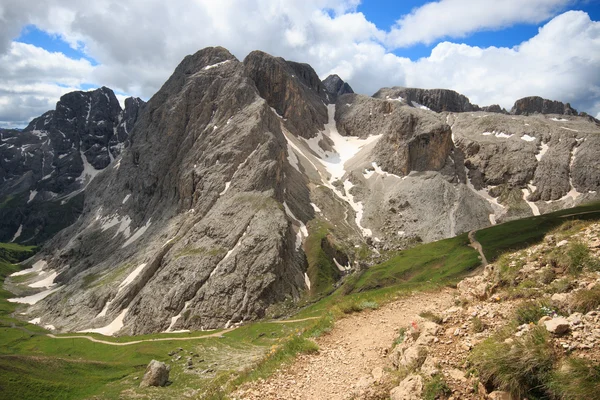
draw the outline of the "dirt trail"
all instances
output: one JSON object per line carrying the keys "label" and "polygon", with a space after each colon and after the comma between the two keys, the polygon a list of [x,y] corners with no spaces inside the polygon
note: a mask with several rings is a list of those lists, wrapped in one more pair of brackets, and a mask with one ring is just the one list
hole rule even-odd
{"label": "dirt trail", "polygon": [[[114,342],[97,339],[93,337],[85,335],[57,336],[49,334],[45,335],[54,339],[86,339],[93,342],[116,346],[124,346],[148,342],[167,341],[182,341],[197,340],[217,337],[221,337],[225,334],[233,331],[239,327],[235,327],[229,329],[202,336],[188,337],[171,337],[147,339],[125,342]],[[289,320],[279,320],[267,321],[266,323],[286,324],[306,321],[320,318],[318,317],[310,317],[308,318]]]}
{"label": "dirt trail", "polygon": [[438,313],[452,306],[454,291],[449,288],[435,293],[419,293],[395,301],[375,310],[358,313],[337,321],[333,330],[317,339],[320,350],[317,354],[299,356],[295,362],[264,381],[251,383],[234,394],[234,398],[254,400],[263,399],[320,399],[337,400],[355,398],[357,393],[374,382],[374,375],[378,376],[380,371],[388,365],[387,352],[397,337],[399,328],[409,326],[419,313],[428,310]]}
{"label": "dirt trail", "polygon": [[468,235],[468,237],[470,241],[470,246],[477,250],[479,252],[483,266],[487,266],[488,262],[485,255],[483,251],[482,245],[475,239],[475,233],[478,231],[470,231]]}

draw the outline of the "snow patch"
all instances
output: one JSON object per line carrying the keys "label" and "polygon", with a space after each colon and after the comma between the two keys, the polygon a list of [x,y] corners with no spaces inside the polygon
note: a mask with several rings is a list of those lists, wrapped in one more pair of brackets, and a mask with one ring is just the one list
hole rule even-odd
{"label": "snow patch", "polygon": [[225,61],[217,63],[210,65],[204,67],[203,70],[209,70],[215,68],[216,68],[225,64],[229,62],[231,60],[225,60]]}
{"label": "snow patch", "polygon": [[37,190],[33,190],[31,191],[30,192],[29,197],[27,203],[28,204],[35,198],[38,193],[38,191]]}
{"label": "snow patch", "polygon": [[314,203],[310,203],[313,208],[315,212],[321,213],[322,212],[320,208],[315,204]]}
{"label": "snow patch", "polygon": [[150,218],[145,225],[137,229],[133,234],[120,248],[124,248],[128,246],[140,238],[146,231],[151,225],[151,218]]}
{"label": "snow patch", "polygon": [[299,161],[289,141],[288,140],[287,146],[287,150],[288,154],[287,158],[290,165],[300,172],[299,166],[298,163]]}
{"label": "snow patch", "polygon": [[128,308],[126,308],[109,324],[104,327],[100,328],[83,330],[77,332],[82,333],[96,333],[101,334],[107,336],[112,336],[121,329],[124,325],[123,321],[128,311]]}
{"label": "snow patch", "polygon": [[565,127],[559,127],[562,129],[574,132],[580,132],[577,130]]}
{"label": "snow patch", "polygon": [[551,118],[552,121],[561,122],[566,122],[570,121],[568,119],[560,118]]}
{"label": "snow patch", "polygon": [[11,277],[16,276],[20,276],[31,273],[36,272],[41,272],[47,265],[47,264],[44,260],[40,260],[38,261],[32,265],[32,267],[27,269],[16,272],[10,275]]}
{"label": "snow patch", "polygon": [[124,204],[130,199],[131,195],[132,194],[127,194],[124,199],[123,198],[122,204]]}
{"label": "snow patch", "polygon": [[526,134],[522,136],[521,139],[528,142],[531,142],[536,140],[536,138],[527,134]]}
{"label": "snow patch", "polygon": [[509,138],[513,136],[513,134],[508,134],[504,132],[494,130],[490,132],[488,131],[482,133],[483,136],[488,136],[493,135],[498,138]]}
{"label": "snow patch", "polygon": [[301,246],[304,238],[308,237],[308,231],[305,224],[294,216],[294,215],[289,207],[286,202],[283,202],[284,209],[289,218],[299,226],[297,233],[295,246],[297,251]]}
{"label": "snow patch", "polygon": [[12,243],[13,242],[21,235],[23,226],[21,223],[14,235],[10,242]]}
{"label": "snow patch", "polygon": [[41,280],[28,285],[29,287],[34,288],[46,288],[48,289],[54,286],[54,281],[58,274],[56,271],[52,271],[48,276]]}
{"label": "snow patch", "polygon": [[171,321],[169,326],[165,332],[168,333],[173,333],[186,332],[190,330],[185,330],[173,331],[173,328],[176,323],[181,317],[189,305],[189,304],[192,300],[185,302],[184,306],[179,314],[171,318]]}
{"label": "snow patch", "polygon": [[411,101],[411,103],[413,106],[413,107],[429,111],[431,111],[431,109],[421,104],[414,101]]}
{"label": "snow patch", "polygon": [[119,286],[119,291],[134,281],[136,277],[140,274],[147,264],[146,263],[142,263],[131,272]]}
{"label": "snow patch", "polygon": [[304,278],[305,284],[308,290],[312,289],[311,288],[311,284],[310,279],[305,271],[304,276]]}
{"label": "snow patch", "polygon": [[101,171],[94,168],[88,161],[83,151],[80,151],[80,155],[82,160],[84,169],[81,174],[76,180],[77,181],[85,184],[86,188],[89,184]]}
{"label": "snow patch", "polygon": [[219,193],[219,196],[221,196],[225,194],[228,190],[231,184],[231,181],[229,181],[225,183],[225,187],[223,191]]}
{"label": "snow patch", "polygon": [[33,305],[52,294],[60,289],[59,287],[53,289],[49,289],[38,293],[28,296],[17,298],[8,299],[9,302],[16,303],[21,303],[26,304]]}
{"label": "snow patch", "polygon": [[530,193],[530,191],[531,190],[523,188],[525,189],[522,189],[523,195],[523,199],[531,209],[533,213],[534,216],[538,216],[541,214],[540,213],[539,209],[535,203],[527,200],[527,197]]}
{"label": "snow patch", "polygon": [[541,149],[539,153],[535,155],[536,158],[538,162],[541,161],[541,160],[548,150],[549,148],[548,144],[544,143],[541,143]]}
{"label": "snow patch", "polygon": [[39,317],[33,319],[28,321],[29,323],[38,325],[39,324],[41,323],[41,318]]}

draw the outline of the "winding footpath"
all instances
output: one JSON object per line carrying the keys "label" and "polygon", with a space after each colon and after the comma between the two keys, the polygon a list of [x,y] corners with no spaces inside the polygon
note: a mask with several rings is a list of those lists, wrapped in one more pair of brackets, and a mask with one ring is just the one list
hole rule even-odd
{"label": "winding footpath", "polygon": [[427,310],[438,313],[453,305],[454,289],[444,288],[441,292],[417,293],[402,297],[375,310],[368,310],[351,315],[336,322],[332,331],[316,339],[319,349],[317,354],[301,355],[290,365],[284,367],[266,380],[248,383],[232,395],[232,399],[257,400],[294,399],[299,400],[320,399],[337,400],[357,398],[385,376],[385,370],[389,365],[388,354],[394,341],[398,337],[400,328],[405,328],[418,319],[418,314]]}
{"label": "winding footpath", "polygon": [[[160,338],[144,339],[126,342],[115,342],[98,339],[90,336],[84,335],[58,336],[51,334],[46,334],[46,336],[55,339],[85,339],[97,343],[115,346],[124,346],[150,342],[167,341],[186,341],[204,339],[218,337],[223,337],[224,334],[231,332],[239,328],[240,327],[234,327],[229,329],[201,336],[189,337],[170,337]],[[308,318],[289,320],[279,320],[267,321],[263,323],[287,324],[307,321],[317,319],[320,317],[308,317]]]}
{"label": "winding footpath", "polygon": [[474,230],[469,232],[468,237],[470,241],[470,246],[472,247],[479,252],[481,260],[482,266],[484,267],[489,264],[488,263],[481,244],[476,240],[475,235],[477,231]]}

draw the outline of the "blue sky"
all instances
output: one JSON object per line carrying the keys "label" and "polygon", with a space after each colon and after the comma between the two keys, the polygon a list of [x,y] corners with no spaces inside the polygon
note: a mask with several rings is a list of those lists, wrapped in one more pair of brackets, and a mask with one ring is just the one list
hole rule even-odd
{"label": "blue sky", "polygon": [[567,102],[594,115],[600,115],[600,0],[439,0],[435,2],[411,0],[310,0],[282,2],[278,0],[234,0],[223,2],[208,0],[180,0],[186,7],[173,7],[162,0],[132,0],[117,3],[111,0],[99,0],[86,4],[56,0],[21,0],[11,5],[9,18],[5,17],[0,5],[0,115],[0,126],[23,126],[32,118],[52,108],[61,95],[72,90],[86,90],[104,86],[111,87],[122,101],[128,94],[148,99],[160,87],[183,57],[207,46],[222,45],[241,60],[252,50],[259,49],[278,56],[311,64],[322,78],[336,72],[360,93],[371,94],[383,86],[443,87],[461,92],[480,105],[497,104],[508,108],[520,97],[535,95]]}

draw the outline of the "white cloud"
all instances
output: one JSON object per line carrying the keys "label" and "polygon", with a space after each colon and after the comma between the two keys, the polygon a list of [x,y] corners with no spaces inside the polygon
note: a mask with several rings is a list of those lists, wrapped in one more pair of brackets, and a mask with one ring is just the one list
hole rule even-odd
{"label": "white cloud", "polygon": [[553,16],[560,9],[573,1],[571,0],[459,0],[441,0],[437,2],[431,2],[417,8],[397,21],[396,25],[390,32],[386,42],[393,47],[405,47],[420,43],[430,44],[439,39],[450,37],[455,38],[461,38],[476,31],[502,28],[518,23],[539,23]]}
{"label": "white cloud", "polygon": [[433,50],[430,56],[404,66],[406,85],[429,88],[441,87],[454,89],[469,96],[472,101],[484,105],[495,103],[510,109],[515,100],[522,97],[536,95],[571,103],[584,111],[595,113],[599,110],[600,86],[600,22],[594,22],[583,12],[571,11],[556,17],[540,29],[538,35],[512,49],[491,47],[485,49],[446,42],[438,44]]}
{"label": "white cloud", "polygon": [[7,52],[0,56],[0,121],[5,121],[4,125],[22,125],[33,117],[38,116],[50,109],[54,109],[56,101],[64,94],[77,89],[82,83],[86,82],[93,72],[94,68],[87,60],[73,60],[60,53],[53,53],[32,45],[12,42]]}
{"label": "white cloud", "polygon": [[[514,48],[479,48],[451,42],[439,43],[428,57],[415,61],[392,54],[385,44],[401,31],[410,33],[412,40],[426,41],[439,36],[460,35],[482,28],[490,29],[521,21],[533,22],[548,18],[553,10],[564,5],[568,0],[546,0],[487,2],[486,10],[471,23],[463,19],[457,24],[432,19],[426,6],[418,9],[404,19],[405,24],[390,32],[381,31],[356,10],[359,0],[305,0],[301,2],[280,0],[199,0],[183,2],[178,6],[159,0],[131,0],[127,2],[68,0],[48,0],[42,3],[31,0],[4,0],[12,3],[11,16],[23,25],[32,23],[48,32],[59,35],[75,47],[84,45],[84,51],[101,64],[94,68],[85,61],[58,61],[54,55],[46,67],[41,60],[47,56],[30,49],[31,54],[22,53],[20,60],[12,49],[2,57],[2,43],[13,38],[18,34],[0,27],[0,83],[6,70],[11,77],[8,84],[1,83],[8,93],[0,93],[5,100],[11,97],[9,88],[45,82],[48,86],[39,93],[17,93],[9,108],[0,103],[0,120],[8,121],[12,111],[20,120],[42,106],[19,109],[17,103],[29,98],[46,100],[48,105],[56,101],[64,86],[75,87],[82,82],[108,86],[119,92],[147,98],[157,91],[184,56],[207,46],[222,45],[242,60],[251,50],[259,49],[284,58],[311,64],[323,79],[330,73],[337,73],[361,93],[371,94],[383,86],[443,87],[457,90],[481,105],[496,103],[509,108],[518,97],[534,95],[572,102],[574,107],[596,114],[600,111],[600,75],[599,22],[592,22],[584,12],[570,12],[557,16],[542,27],[536,36]],[[442,0],[428,7],[456,6],[474,3],[461,0]],[[444,15],[457,15],[462,8],[449,8]],[[517,3],[519,13],[513,12]],[[68,68],[59,68],[63,62]],[[13,65],[23,65],[21,70]]]}

